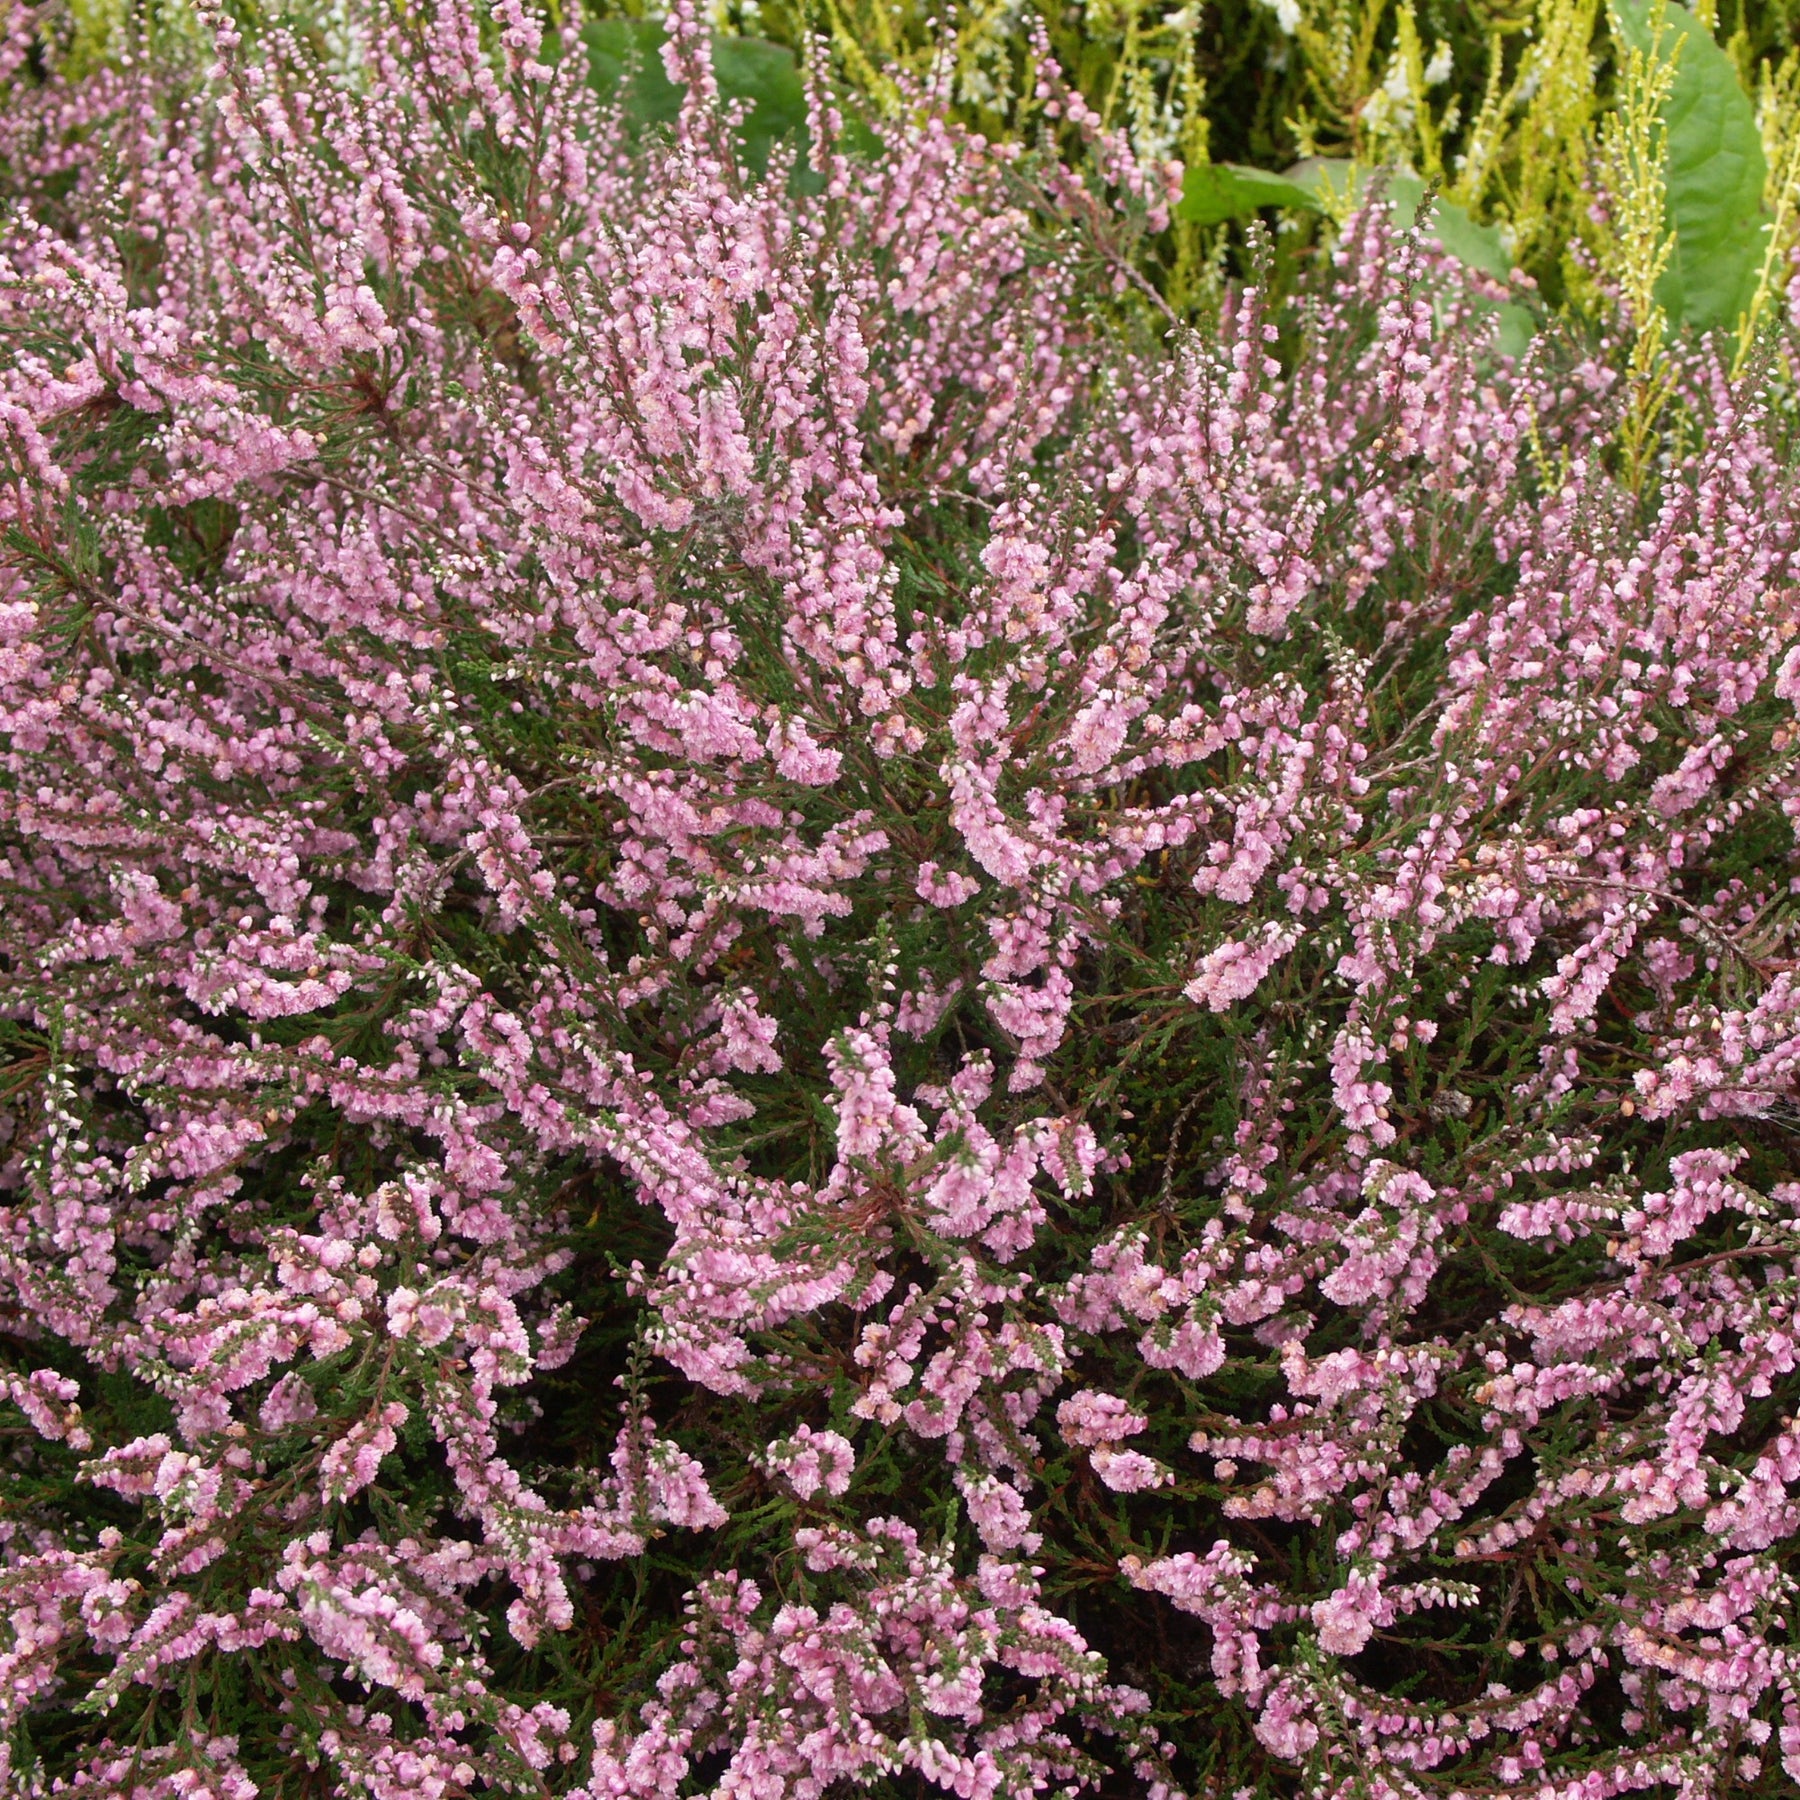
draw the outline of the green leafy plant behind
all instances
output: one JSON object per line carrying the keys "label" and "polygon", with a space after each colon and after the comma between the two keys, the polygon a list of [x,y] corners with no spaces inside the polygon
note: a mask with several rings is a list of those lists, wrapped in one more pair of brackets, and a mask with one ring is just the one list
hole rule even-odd
{"label": "green leafy plant behind", "polygon": [[[723,101],[747,103],[749,110],[737,134],[747,167],[758,176],[765,170],[772,145],[785,140],[806,145],[806,98],[793,52],[777,43],[745,36],[716,35],[711,40],[712,65]],[[620,95],[624,120],[635,130],[672,124],[679,114],[684,88],[670,80],[663,61],[666,28],[655,19],[606,18],[588,23],[582,30],[595,90],[608,101]]]}
{"label": "green leafy plant behind", "polygon": [[[1732,61],[1685,8],[1665,4],[1667,40],[1662,52],[1674,59],[1673,84],[1665,107],[1667,212],[1675,243],[1656,295],[1672,321],[1702,329],[1734,330],[1749,306],[1759,278],[1769,223],[1764,201],[1767,167],[1755,111]],[[1652,7],[1648,0],[1617,0],[1617,16],[1629,46],[1649,50]]]}
{"label": "green leafy plant behind", "polygon": [[1185,170],[1183,196],[1173,210],[1177,219],[1204,226],[1249,218],[1265,208],[1275,207],[1317,213],[1321,202],[1308,185],[1291,177],[1245,166],[1207,162]]}
{"label": "green leafy plant behind", "polygon": [[[1187,165],[1181,200],[1147,271],[1178,308],[1207,304],[1202,268],[1237,246],[1253,217],[1274,217],[1295,245],[1329,240],[1342,210],[1320,204],[1295,177],[1295,164],[1323,161],[1389,171],[1397,197],[1410,179],[1441,187],[1432,230],[1453,256],[1503,278],[1516,267],[1535,282],[1545,305],[1605,324],[1619,281],[1586,217],[1612,204],[1596,172],[1596,146],[1618,82],[1620,54],[1647,39],[1649,0],[1626,0],[1612,16],[1594,0],[1453,0],[1423,8],[1408,0],[1216,0],[1205,6],[1090,1],[1000,7],[974,0],[927,10],[907,0],[732,0],[739,27],[797,45],[810,30],[830,38],[839,74],[887,108],[898,71],[923,75],[948,40],[956,108],[988,135],[1033,141],[1045,128],[1034,30],[1107,128],[1125,132],[1141,155],[1178,154]],[[1785,164],[1794,112],[1768,100],[1791,92],[1793,23],[1786,7],[1759,0],[1701,17],[1669,1],[1664,7],[1675,70],[1666,119],[1668,220],[1676,241],[1658,295],[1671,329],[1736,333],[1753,305],[1775,214],[1764,193],[1767,167]],[[1785,240],[1800,234],[1800,207],[1778,214]],[[1065,151],[1080,147],[1066,127],[1055,126]]]}
{"label": "green leafy plant behind", "polygon": [[[798,59],[808,42],[823,42],[833,77],[879,115],[900,105],[899,79],[943,77],[953,113],[988,136],[1035,144],[1047,129],[1077,164],[1088,148],[1066,109],[1046,109],[1042,48],[1107,131],[1122,133],[1140,158],[1180,157],[1187,176],[1167,231],[1144,245],[1141,274],[1182,317],[1201,318],[1217,303],[1219,270],[1241,261],[1247,224],[1261,214],[1284,227],[1275,279],[1290,283],[1309,254],[1334,238],[1340,221],[1291,180],[1296,163],[1325,159],[1439,185],[1434,233],[1452,254],[1491,273],[1500,257],[1536,283],[1535,309],[1568,312],[1583,328],[1611,323],[1621,275],[1588,215],[1614,204],[1596,175],[1596,148],[1619,85],[1620,56],[1649,31],[1650,0],[1625,0],[1612,12],[1595,0],[1121,0],[718,0],[711,14],[714,68],[725,97],[748,105],[739,136],[748,166],[759,172],[776,142],[802,146],[797,189],[817,180],[804,161],[805,109]],[[1794,9],[1784,0],[1688,10],[1663,5],[1676,66],[1666,119],[1668,220],[1675,242],[1657,297],[1674,332],[1763,330],[1770,312],[1764,265],[1777,270],[1800,232]],[[665,0],[594,0],[601,17],[583,28],[599,90],[622,97],[633,130],[668,127],[679,93],[660,64]],[[44,57],[76,71],[106,65],[139,32],[198,51],[199,34],[186,0],[73,0],[45,42]],[[244,7],[246,30],[290,21],[321,42],[342,34],[328,0]],[[1765,190],[1768,169],[1787,171],[1788,204]],[[1500,237],[1474,241],[1449,207]]]}

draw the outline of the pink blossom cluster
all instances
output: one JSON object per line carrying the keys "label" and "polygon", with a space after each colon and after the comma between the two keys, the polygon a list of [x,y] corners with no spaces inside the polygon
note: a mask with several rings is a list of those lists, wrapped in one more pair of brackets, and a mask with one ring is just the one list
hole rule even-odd
{"label": "pink blossom cluster", "polygon": [[1787,415],[1700,345],[1680,350],[1667,455],[1641,495],[1611,467],[1625,348],[1541,335],[1522,361],[1497,352],[1492,287],[1368,211],[1290,309],[1239,283],[1203,331],[1170,319],[1140,268],[1181,169],[1140,165],[1043,72],[1043,99],[1093,139],[1086,168],[963,134],[927,88],[853,144],[815,57],[808,139],[746,175],[687,0],[664,53],[687,98],[673,130],[644,138],[589,85],[579,21],[506,0],[348,1],[326,34],[249,27],[201,0],[202,56],[150,41],[77,82],[30,72],[38,12],[16,6],[0,43],[0,322],[0,1432],[0,1778],[19,1793],[247,1800],[295,1779],[337,1796],[817,1797],[862,1788],[959,1794],[1621,1795],[1800,1780],[1800,1288],[1799,580]]}

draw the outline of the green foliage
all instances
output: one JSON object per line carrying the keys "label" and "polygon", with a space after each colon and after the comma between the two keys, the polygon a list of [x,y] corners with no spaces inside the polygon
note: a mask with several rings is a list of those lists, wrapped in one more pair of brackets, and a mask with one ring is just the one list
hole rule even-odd
{"label": "green foliage", "polygon": [[[1295,245],[1327,243],[1342,213],[1294,168],[1324,162],[1364,175],[1387,168],[1397,206],[1414,206],[1426,182],[1442,190],[1429,227],[1453,256],[1502,280],[1521,269],[1551,304],[1604,325],[1626,276],[1613,239],[1587,222],[1621,201],[1605,184],[1600,145],[1623,78],[1622,55],[1647,40],[1649,0],[1628,0],[1612,21],[1596,0],[1279,0],[1215,0],[1200,8],[1156,0],[1080,0],[1069,6],[961,0],[940,10],[900,0],[733,0],[727,15],[739,29],[797,46],[812,31],[830,38],[838,76],[883,109],[895,104],[897,75],[926,76],[947,32],[960,111],[984,133],[1030,141],[1045,130],[1031,31],[1040,28],[1059,66],[1111,129],[1123,129],[1140,156],[1179,155],[1187,165],[1182,198],[1148,273],[1178,309],[1206,306],[1201,265],[1235,243],[1253,218],[1274,213]],[[1785,5],[1749,0],[1724,12],[1665,6],[1675,74],[1665,124],[1667,215],[1674,242],[1656,294],[1669,328],[1735,333],[1766,314],[1765,274],[1800,230],[1800,210],[1764,193],[1769,169],[1786,167],[1794,120],[1784,63],[1796,24]],[[1523,344],[1524,312],[1508,315],[1509,342]]]}
{"label": "green foliage", "polygon": [[1308,184],[1290,177],[1237,165],[1204,163],[1185,171],[1183,196],[1174,209],[1175,218],[1201,225],[1246,219],[1265,208],[1278,207],[1311,212],[1321,211],[1320,199]]}
{"label": "green foliage", "polygon": [[[1729,57],[1683,7],[1666,5],[1666,26],[1670,39],[1663,52],[1675,61],[1672,88],[1665,106],[1667,214],[1674,241],[1668,265],[1657,287],[1657,298],[1672,321],[1704,329],[1734,329],[1750,304],[1760,272],[1768,223],[1763,203],[1767,167],[1754,108]],[[1646,0],[1619,0],[1617,16],[1629,47],[1648,50],[1651,8]]]}
{"label": "green foliage", "polygon": [[[1312,159],[1295,166],[1284,185],[1299,190],[1306,207],[1344,219],[1360,205],[1373,179],[1380,180],[1398,222],[1410,225],[1425,206],[1430,184],[1410,172],[1392,169],[1369,171],[1346,159]],[[1466,266],[1505,281],[1514,267],[1497,228],[1476,222],[1465,207],[1434,192],[1422,225],[1447,253]]]}
{"label": "green foliage", "polygon": [[[758,176],[766,169],[771,147],[786,139],[804,146],[806,137],[806,98],[792,51],[774,43],[750,37],[716,36],[713,43],[714,72],[724,101],[746,103],[749,109],[738,133],[746,164]],[[663,26],[656,20],[609,18],[591,22],[583,28],[595,90],[609,100],[622,92],[623,117],[636,129],[668,124],[676,118],[683,90],[670,80],[662,60]]]}
{"label": "green foliage", "polygon": [[[1447,253],[1465,265],[1505,281],[1514,267],[1497,228],[1476,222],[1465,207],[1438,195],[1433,200],[1426,225]],[[1419,177],[1398,171],[1389,177],[1388,193],[1397,213],[1409,218],[1424,204],[1427,187]]]}
{"label": "green foliage", "polygon": [[[1366,171],[1347,159],[1311,159],[1293,168],[1283,185],[1298,190],[1306,209],[1345,221],[1360,203],[1373,180],[1380,182],[1398,225],[1410,225],[1417,220],[1449,256],[1471,269],[1505,282],[1515,267],[1498,228],[1472,219],[1468,209],[1432,190],[1431,184],[1408,172],[1392,170]],[[1515,301],[1496,306],[1500,319],[1499,349],[1508,356],[1521,354],[1536,329],[1531,309]]]}
{"label": "green foliage", "polygon": [[[1295,170],[1321,161],[1366,175],[1385,168],[1397,207],[1414,207],[1424,183],[1440,189],[1429,227],[1452,256],[1501,280],[1520,269],[1550,305],[1604,326],[1628,283],[1616,240],[1589,222],[1621,202],[1606,184],[1602,141],[1624,82],[1623,54],[1648,42],[1651,0],[1624,0],[1612,14],[1592,0],[1175,0],[947,0],[719,0],[713,62],[723,96],[746,106],[739,136],[746,167],[760,174],[777,143],[799,149],[795,186],[811,188],[800,52],[822,38],[834,82],[878,113],[901,104],[901,78],[927,80],[945,57],[957,111],[985,134],[1031,142],[1049,130],[1070,153],[1080,135],[1047,117],[1039,91],[1038,42],[1110,129],[1123,131],[1140,157],[1179,156],[1187,166],[1182,198],[1143,271],[1178,313],[1204,315],[1220,261],[1242,255],[1245,228],[1260,214],[1282,225],[1284,284],[1311,250],[1330,242],[1342,214]],[[1769,310],[1771,281],[1800,230],[1794,11],[1782,0],[1689,10],[1661,0],[1675,72],[1663,120],[1669,256],[1655,293],[1669,328],[1738,334],[1739,363]],[[595,0],[583,32],[595,84],[639,131],[667,125],[681,97],[661,64],[663,0]],[[199,38],[184,0],[74,0],[44,18],[44,64],[79,74],[114,60],[136,36]],[[238,1],[250,31],[278,20],[328,43],[337,29],[321,0]],[[1528,320],[1523,311],[1507,314],[1509,346],[1522,345]]]}

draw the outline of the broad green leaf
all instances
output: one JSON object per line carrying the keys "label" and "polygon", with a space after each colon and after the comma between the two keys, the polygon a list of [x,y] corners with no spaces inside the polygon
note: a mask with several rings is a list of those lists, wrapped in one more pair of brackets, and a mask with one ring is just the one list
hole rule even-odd
{"label": "broad green leaf", "polygon": [[1536,330],[1536,321],[1529,308],[1517,302],[1505,302],[1497,310],[1496,349],[1501,355],[1516,358],[1523,356]]}
{"label": "broad green leaf", "polygon": [[[1477,224],[1464,207],[1439,197],[1435,199],[1425,226],[1449,255],[1466,265],[1505,281],[1513,268],[1496,227]],[[1316,158],[1297,164],[1288,173],[1291,180],[1317,196],[1319,205],[1340,216],[1353,212],[1375,172],[1358,168],[1347,160]],[[1403,170],[1385,171],[1386,190],[1398,224],[1411,225],[1425,196],[1426,185],[1420,177]]]}
{"label": "broad green leaf", "polygon": [[[750,102],[750,110],[738,134],[747,166],[759,175],[766,167],[771,144],[791,134],[804,144],[807,124],[804,90],[792,53],[781,46],[758,39],[722,36],[713,39],[713,65],[722,100]],[[608,100],[624,85],[623,111],[627,123],[637,128],[671,122],[679,113],[683,89],[669,80],[661,56],[665,33],[659,21],[616,18],[593,22],[582,29],[590,61],[590,82]]]}
{"label": "broad green leaf", "polygon": [[[1476,222],[1464,207],[1439,197],[1434,202],[1424,225],[1448,255],[1465,266],[1505,281],[1514,269],[1497,228]],[[1374,172],[1360,169],[1344,159],[1309,159],[1288,171],[1289,178],[1316,196],[1320,207],[1341,217],[1355,210]],[[1515,301],[1497,304],[1496,349],[1503,355],[1521,356],[1536,328],[1531,310]],[[1426,195],[1425,181],[1406,171],[1386,171],[1384,176],[1387,195],[1398,225],[1411,226]]]}
{"label": "broad green leaf", "polygon": [[[1766,165],[1754,110],[1739,81],[1732,61],[1685,7],[1667,4],[1661,54],[1674,62],[1673,88],[1665,106],[1667,214],[1675,239],[1668,267],[1657,289],[1657,298],[1672,320],[1701,328],[1735,328],[1756,287],[1768,228],[1762,205]],[[1649,52],[1651,7],[1646,0],[1617,0],[1617,21],[1627,47]]]}
{"label": "broad green leaf", "polygon": [[1321,209],[1317,196],[1309,189],[1285,177],[1262,170],[1228,164],[1204,164],[1187,168],[1182,197],[1173,210],[1176,218],[1203,225],[1246,217],[1266,206],[1281,206],[1316,212]]}
{"label": "broad green leaf", "polygon": [[741,131],[748,163],[759,174],[766,168],[770,145],[790,134],[803,141],[806,134],[806,102],[801,78],[790,50],[760,39],[722,36],[714,39],[713,62],[721,96],[726,100],[749,100],[754,106]]}
{"label": "broad green leaf", "polygon": [[1286,173],[1286,178],[1312,194],[1320,207],[1340,218],[1353,212],[1367,178],[1367,173],[1347,159],[1315,157],[1296,163]]}
{"label": "broad green leaf", "polygon": [[611,99],[624,81],[623,112],[627,123],[636,127],[673,121],[680,110],[681,89],[669,81],[660,54],[665,32],[657,21],[612,18],[586,24],[581,32],[589,54],[590,83],[603,99]]}
{"label": "broad green leaf", "polygon": [[[1513,267],[1496,227],[1478,224],[1463,206],[1438,197],[1434,202],[1427,226],[1447,253],[1465,265],[1506,281]],[[1396,171],[1387,182],[1390,199],[1402,223],[1411,224],[1426,193],[1426,184],[1416,176]]]}

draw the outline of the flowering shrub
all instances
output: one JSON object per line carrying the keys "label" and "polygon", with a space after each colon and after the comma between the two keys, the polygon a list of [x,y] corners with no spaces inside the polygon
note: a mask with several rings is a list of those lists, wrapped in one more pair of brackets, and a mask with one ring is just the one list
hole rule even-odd
{"label": "flowering shrub", "polygon": [[1237,290],[1213,340],[1168,333],[1132,284],[1134,233],[1159,229],[1181,169],[1141,163],[1057,88],[1105,179],[960,134],[926,92],[857,159],[815,83],[810,134],[821,193],[740,172],[691,11],[666,52],[689,97],[670,137],[638,148],[519,2],[352,9],[325,45],[202,13],[213,63],[142,56],[73,84],[25,81],[31,15],[10,22],[0,615],[3,1430],[0,1699],[11,1788],[97,1795],[791,1794],[1710,1794],[1800,1780],[1800,1672],[1790,1624],[1800,1475],[1800,1189],[1791,1152],[1800,1022],[1790,882],[1800,688],[1787,425],[1699,350],[1678,367],[1681,430],[1642,494],[1613,474],[1621,350],[1541,339],[1522,366],[1496,353],[1494,291],[1371,208],[1291,315]]}

